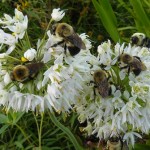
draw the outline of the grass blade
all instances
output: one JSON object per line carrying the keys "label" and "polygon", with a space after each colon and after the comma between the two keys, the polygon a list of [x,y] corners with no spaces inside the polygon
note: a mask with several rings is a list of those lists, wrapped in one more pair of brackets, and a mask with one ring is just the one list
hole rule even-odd
{"label": "grass blade", "polygon": [[110,11],[108,11],[108,8],[112,6],[109,4],[107,9],[107,4],[109,3],[108,0],[105,0],[108,2],[103,1],[99,1],[102,3],[98,3],[96,0],[92,0],[94,6],[99,15],[102,22],[105,28],[110,35],[110,36],[113,40],[115,42],[121,41],[121,39],[118,32],[117,28],[117,24],[115,23],[117,23],[114,13],[113,14],[112,7]]}

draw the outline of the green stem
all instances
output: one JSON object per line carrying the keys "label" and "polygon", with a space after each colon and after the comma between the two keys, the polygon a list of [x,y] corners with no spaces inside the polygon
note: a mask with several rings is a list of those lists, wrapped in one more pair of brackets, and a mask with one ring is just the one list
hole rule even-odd
{"label": "green stem", "polygon": [[41,139],[42,132],[42,128],[44,116],[44,113],[41,113],[41,119],[39,133],[39,150],[42,150],[41,143],[41,141],[42,137]]}
{"label": "green stem", "polygon": [[42,112],[41,117],[40,127],[39,125],[36,117],[34,113],[33,114],[36,124],[38,133],[39,145],[39,150],[42,150],[41,146],[41,142],[42,128],[44,115]]}
{"label": "green stem", "polygon": [[16,61],[22,62],[21,61],[21,60],[14,57],[8,55],[8,56],[5,57],[15,60]]}
{"label": "green stem", "polygon": [[74,136],[69,129],[60,123],[55,116],[55,114],[50,112],[49,111],[49,115],[50,117],[52,122],[65,133],[66,133],[69,138],[73,144],[76,150],[83,150],[83,149],[79,144]]}
{"label": "green stem", "polygon": [[36,123],[38,135],[39,135],[39,127],[38,122],[34,113],[33,111],[33,115]]}
{"label": "green stem", "polygon": [[45,39],[47,32],[53,20],[52,18],[49,22],[44,35],[43,40]]}
{"label": "green stem", "polygon": [[133,30],[134,29],[135,31],[136,27],[130,26],[126,26],[128,27],[122,27],[118,28],[118,31],[127,30]]}
{"label": "green stem", "polygon": [[16,126],[22,133],[27,140],[30,145],[32,145],[31,141],[29,140],[26,134],[23,130],[19,125],[15,124]]}
{"label": "green stem", "polygon": [[25,33],[26,40],[28,41],[28,47],[31,48],[31,46],[29,38],[27,31]]}
{"label": "green stem", "polygon": [[40,58],[41,50],[41,48],[43,45],[44,44],[47,33],[48,30],[53,20],[52,18],[49,22],[44,35],[41,42],[39,47],[37,51],[37,58]]}

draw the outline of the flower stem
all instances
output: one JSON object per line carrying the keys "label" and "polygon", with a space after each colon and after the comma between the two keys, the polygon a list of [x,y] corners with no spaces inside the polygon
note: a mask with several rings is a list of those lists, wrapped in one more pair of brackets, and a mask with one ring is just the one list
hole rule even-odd
{"label": "flower stem", "polygon": [[14,57],[7,55],[9,56],[5,56],[9,59],[9,58],[16,61],[21,62],[21,60]]}
{"label": "flower stem", "polygon": [[48,30],[53,20],[52,18],[49,22],[44,35],[42,39],[39,47],[37,51],[37,57],[40,58],[41,52],[41,48],[43,45],[44,44],[47,33]]}
{"label": "flower stem", "polygon": [[31,48],[31,46],[29,38],[27,31],[25,33],[26,40],[28,41],[28,48]]}
{"label": "flower stem", "polygon": [[22,133],[30,145],[32,145],[31,141],[29,140],[25,132],[24,131],[19,125],[15,124],[16,126]]}
{"label": "flower stem", "polygon": [[49,111],[49,115],[50,117],[52,122],[65,133],[66,133],[69,138],[73,144],[76,150],[83,150],[83,149],[79,144],[74,136],[69,129],[60,123],[55,116],[55,114],[50,112]]}
{"label": "flower stem", "polygon": [[41,139],[42,131],[43,121],[44,117],[44,113],[41,113],[41,119],[39,131],[39,150],[42,150],[41,143],[41,141],[42,137]]}
{"label": "flower stem", "polygon": [[39,144],[39,150],[42,150],[41,143],[41,142],[42,128],[44,116],[44,113],[41,113],[41,118],[40,127],[39,125],[36,117],[34,113],[33,112],[33,116],[34,116],[37,127],[38,134]]}

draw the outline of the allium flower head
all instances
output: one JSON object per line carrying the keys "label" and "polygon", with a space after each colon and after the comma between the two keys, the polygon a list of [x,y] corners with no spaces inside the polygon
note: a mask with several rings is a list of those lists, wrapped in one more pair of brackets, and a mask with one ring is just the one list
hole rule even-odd
{"label": "allium flower head", "polygon": [[[78,101],[82,92],[84,91],[84,86],[88,83],[84,82],[91,78],[90,71],[91,65],[87,62],[93,63],[94,68],[98,67],[98,62],[97,58],[90,53],[89,50],[91,47],[91,43],[88,39],[86,34],[81,35],[81,37],[85,43],[87,50],[83,50],[74,57],[64,53],[64,45],[59,45],[53,48],[52,45],[57,43],[58,39],[48,31],[46,31],[48,36],[49,37],[38,41],[35,49],[30,47],[31,43],[29,43],[28,37],[24,38],[23,43],[27,42],[28,43],[20,46],[19,43],[21,39],[16,38],[16,34],[12,36],[18,40],[16,42],[18,47],[13,47],[17,53],[12,51],[8,53],[4,52],[8,50],[3,49],[4,53],[1,55],[0,66],[1,70],[0,75],[1,78],[0,85],[1,90],[0,95],[1,99],[0,104],[5,106],[9,111],[10,107],[16,111],[22,111],[37,110],[41,112],[46,109],[55,110],[58,112],[70,112],[73,107]],[[23,14],[17,10],[15,10],[15,15],[13,18],[6,15],[7,21],[5,23],[5,27],[12,30],[15,25],[16,28],[19,22],[20,26],[24,25],[25,18]],[[65,13],[59,9],[54,9],[52,15],[53,19],[59,20],[63,17]],[[2,29],[2,40],[5,41],[11,38],[8,33],[7,35]],[[84,78],[82,77],[88,74],[88,76]],[[8,42],[6,43],[3,42],[3,44],[8,44]],[[11,22],[7,23],[9,19]],[[25,58],[25,62],[23,59],[20,58]],[[19,74],[15,71],[18,70]],[[3,23],[4,24],[3,20],[1,20]]]}
{"label": "allium flower head", "polygon": [[2,27],[3,29],[7,28],[9,31],[8,33],[4,32],[1,28],[0,31],[0,35],[1,39],[0,42],[1,44],[5,44],[9,46],[9,47],[7,51],[8,54],[12,52],[15,48],[15,46],[18,41],[18,39],[23,39],[25,33],[27,29],[28,24],[28,20],[27,16],[24,16],[22,12],[21,12],[16,9],[15,10],[15,16],[11,17],[10,15],[6,14],[5,13],[3,18],[0,18],[0,25],[4,25]]}
{"label": "allium flower head", "polygon": [[61,11],[60,8],[56,8],[58,9],[53,9],[51,16],[54,21],[58,22],[59,21],[64,17],[65,13],[62,9]]}
{"label": "allium flower head", "polygon": [[[147,134],[150,129],[150,121],[148,121],[146,113],[150,113],[149,105],[150,103],[150,85],[149,87],[150,79],[149,75],[150,63],[150,53],[147,48],[136,47],[132,47],[130,44],[126,47],[123,43],[121,46],[118,42],[114,47],[109,40],[108,42],[105,42],[98,46],[98,58],[100,66],[99,69],[105,70],[109,76],[108,81],[111,85],[111,95],[104,98],[99,94],[97,87],[95,90],[96,94],[94,97],[94,91],[91,95],[93,86],[85,87],[86,93],[83,92],[81,96],[82,96],[80,103],[76,104],[77,111],[79,114],[79,119],[81,122],[85,121],[91,123],[92,128],[92,132],[88,130],[88,127],[85,127],[85,131],[87,131],[88,135],[95,134],[101,139],[108,139],[110,135],[116,131],[120,135],[129,143],[134,144],[135,140],[135,136],[142,137],[136,132],[137,130]],[[128,74],[128,64],[120,64],[118,61],[119,56],[123,53],[126,53],[133,57],[135,56],[139,57],[141,62],[145,65],[147,69],[140,72],[139,75],[135,75],[131,67]],[[121,69],[122,65],[127,67]],[[93,80],[92,78],[88,79],[89,80]],[[102,86],[98,88],[103,88]]]}

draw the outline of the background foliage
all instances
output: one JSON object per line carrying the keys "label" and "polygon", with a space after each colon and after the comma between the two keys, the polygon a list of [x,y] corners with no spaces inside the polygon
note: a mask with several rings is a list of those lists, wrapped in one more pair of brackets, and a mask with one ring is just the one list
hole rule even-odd
{"label": "background foliage", "polygon": [[[145,33],[150,38],[150,0],[92,0],[74,0],[70,1],[66,0],[2,0],[0,6],[0,18],[4,14],[2,13],[13,14],[16,7],[24,13],[28,15],[29,21],[29,25],[28,32],[33,44],[37,41],[38,38],[42,37],[44,32],[51,17],[50,15],[53,8],[60,8],[66,11],[66,15],[63,20],[63,21],[68,23],[74,26],[75,30],[80,33],[85,32],[88,34],[93,44],[92,53],[96,53],[96,47],[108,38],[115,42],[129,42],[131,35],[135,32],[141,32]],[[71,150],[76,149],[73,144],[71,140],[69,131],[71,131],[74,136],[77,140],[80,145],[82,145],[83,149],[88,149],[85,145],[85,140],[83,135],[82,137],[79,128],[79,124],[75,112],[71,114],[66,118],[66,116],[62,114],[56,114],[57,120],[59,121],[57,125],[53,117],[47,111],[43,114],[36,114],[36,112],[22,113],[17,113],[12,111],[6,112],[4,108],[1,106],[0,117],[0,149],[5,150],[15,150],[26,149],[24,150],[32,149],[37,150],[40,142],[41,142],[42,150],[49,150],[47,149],[55,150],[64,149]],[[134,149],[150,149],[150,143],[149,136],[145,136],[143,140],[137,142]],[[60,121],[62,125],[60,128]],[[68,130],[64,127],[68,127]]]}

